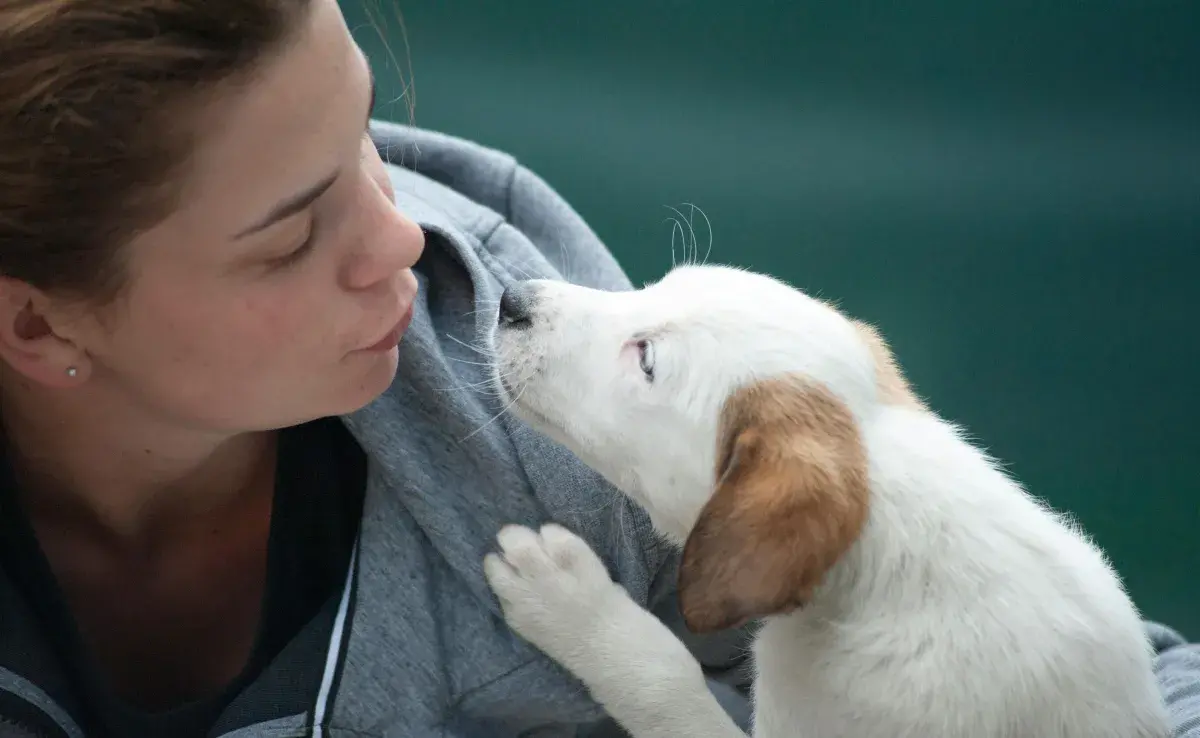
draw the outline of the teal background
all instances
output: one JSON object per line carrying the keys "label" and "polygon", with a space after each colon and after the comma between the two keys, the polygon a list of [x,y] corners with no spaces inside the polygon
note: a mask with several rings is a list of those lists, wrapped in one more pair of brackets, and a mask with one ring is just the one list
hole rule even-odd
{"label": "teal background", "polygon": [[[602,236],[636,281],[653,280],[672,264],[671,206],[699,205],[712,225],[711,259],[775,273],[881,326],[917,387],[940,413],[965,425],[1032,490],[1073,513],[1110,554],[1143,611],[1200,639],[1200,525],[1198,352],[1200,234],[1200,2],[1082,2],[751,2],[496,0],[342,0],[344,10],[380,81],[378,116],[409,121],[408,100],[397,99],[410,72],[416,86],[414,122],[510,151],[564,194]],[[696,218],[702,253],[711,238]],[[408,46],[397,21],[402,10]]]}

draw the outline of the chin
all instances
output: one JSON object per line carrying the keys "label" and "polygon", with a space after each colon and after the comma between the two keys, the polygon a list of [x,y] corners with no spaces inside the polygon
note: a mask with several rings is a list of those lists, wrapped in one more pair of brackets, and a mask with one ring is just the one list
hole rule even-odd
{"label": "chin", "polygon": [[387,390],[395,379],[398,366],[398,349],[394,348],[389,351],[367,356],[360,367],[355,367],[355,373],[350,379],[343,402],[344,408],[332,414],[345,414],[357,411],[375,400]]}

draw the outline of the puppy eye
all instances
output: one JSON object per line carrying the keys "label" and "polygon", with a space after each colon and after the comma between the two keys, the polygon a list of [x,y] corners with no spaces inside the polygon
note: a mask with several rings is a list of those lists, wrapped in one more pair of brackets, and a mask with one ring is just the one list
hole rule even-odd
{"label": "puppy eye", "polygon": [[654,377],[655,358],[654,347],[653,343],[646,339],[638,340],[636,345],[639,356],[639,366],[648,381],[653,381]]}

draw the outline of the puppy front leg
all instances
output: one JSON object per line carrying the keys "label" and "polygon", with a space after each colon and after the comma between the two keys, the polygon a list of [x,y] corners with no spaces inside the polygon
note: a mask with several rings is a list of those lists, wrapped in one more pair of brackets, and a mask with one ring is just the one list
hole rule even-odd
{"label": "puppy front leg", "polygon": [[580,679],[600,705],[634,738],[745,738],[709,690],[699,663],[667,627],[630,599],[624,589],[612,581],[602,562],[585,541],[560,526],[549,524],[537,532],[518,526],[505,527],[498,536],[501,553],[486,556],[484,571],[511,628]]}

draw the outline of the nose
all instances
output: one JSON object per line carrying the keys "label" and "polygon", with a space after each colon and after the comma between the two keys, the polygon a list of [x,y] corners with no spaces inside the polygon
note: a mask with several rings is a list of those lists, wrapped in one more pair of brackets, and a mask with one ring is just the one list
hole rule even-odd
{"label": "nose", "polygon": [[417,223],[400,212],[384,195],[373,181],[364,176],[357,233],[348,238],[346,256],[342,263],[340,276],[346,288],[352,290],[373,290],[382,286],[392,290],[398,274],[412,267],[421,256],[425,248],[426,234]]}
{"label": "nose", "polygon": [[528,282],[516,282],[507,287],[502,293],[499,304],[498,321],[500,325],[513,328],[521,328],[531,326],[534,307],[536,302],[536,287]]}

